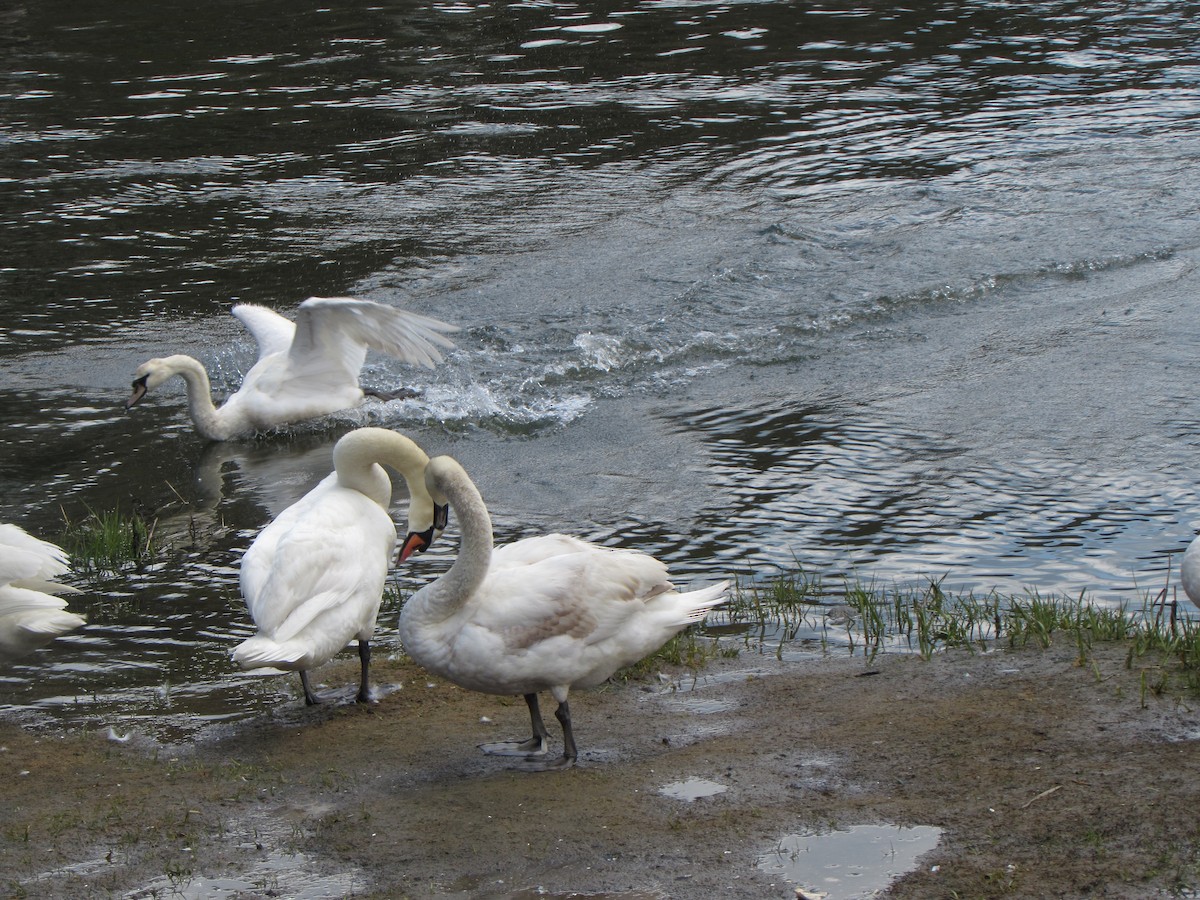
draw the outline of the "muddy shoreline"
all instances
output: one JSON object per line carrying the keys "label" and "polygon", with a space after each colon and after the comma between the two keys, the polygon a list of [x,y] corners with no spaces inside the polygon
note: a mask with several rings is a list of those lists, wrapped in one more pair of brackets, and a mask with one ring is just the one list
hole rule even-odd
{"label": "muddy shoreline", "polygon": [[[1200,712],[1170,681],[1156,694],[1161,668],[1127,668],[1125,647],[1106,644],[1081,663],[1075,646],[971,654],[958,650],[927,660],[891,655],[865,660],[832,655],[786,662],[750,654],[714,662],[698,675],[682,671],[584,692],[572,698],[582,763],[572,772],[521,773],[476,750],[479,742],[522,735],[527,716],[522,701],[469,694],[401,661],[379,662],[379,700],[366,708],[352,704],[355,663],[347,656],[318,673],[333,698],[318,709],[287,703],[266,717],[222,727],[191,746],[160,745],[143,736],[36,731],[0,724],[0,758],[8,801],[0,815],[0,868],[8,897],[463,897],[794,898],[798,884],[769,859],[785,836],[869,824],[939,827],[941,842],[889,888],[892,897],[1168,897],[1200,885]],[[693,778],[712,794],[687,801],[670,792]]]}

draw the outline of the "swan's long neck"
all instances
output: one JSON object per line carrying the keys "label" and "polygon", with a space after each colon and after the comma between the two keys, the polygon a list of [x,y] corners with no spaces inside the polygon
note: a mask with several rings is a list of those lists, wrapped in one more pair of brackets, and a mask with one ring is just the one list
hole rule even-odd
{"label": "swan's long neck", "polygon": [[419,611],[420,617],[429,622],[442,621],[455,614],[477,591],[487,574],[490,565],[493,547],[493,533],[490,515],[477,489],[461,466],[451,458],[442,456],[432,460],[426,470],[426,484],[435,501],[448,501],[459,522],[461,535],[459,553],[451,568],[422,592],[424,600]]}
{"label": "swan's long neck", "polygon": [[164,362],[169,365],[172,371],[185,379],[189,412],[198,433],[207,439],[220,441],[229,439],[231,435],[230,430],[222,420],[212,400],[210,380],[204,367],[199,361],[189,356],[180,354],[166,358]]}
{"label": "swan's long neck", "polygon": [[[424,471],[429,458],[420,447],[405,436],[385,429],[368,427],[351,432],[340,439],[334,449],[333,458],[339,484],[359,491],[387,510],[391,499],[391,481],[379,464],[387,465],[397,470],[408,484],[410,499],[409,523],[433,522],[433,503],[425,486]],[[422,530],[429,525],[421,524]]]}

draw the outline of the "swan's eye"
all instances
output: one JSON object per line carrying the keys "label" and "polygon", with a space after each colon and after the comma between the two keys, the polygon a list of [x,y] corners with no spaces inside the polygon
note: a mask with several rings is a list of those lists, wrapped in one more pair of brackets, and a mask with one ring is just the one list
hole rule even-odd
{"label": "swan's eye", "polygon": [[440,533],[446,529],[448,522],[449,508],[448,504],[434,504],[434,524],[431,530]]}

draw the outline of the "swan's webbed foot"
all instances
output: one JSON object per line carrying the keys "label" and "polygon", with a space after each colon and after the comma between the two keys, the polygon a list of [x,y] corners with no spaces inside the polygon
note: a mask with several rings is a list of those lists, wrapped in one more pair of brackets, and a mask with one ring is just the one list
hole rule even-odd
{"label": "swan's webbed foot", "polygon": [[421,392],[414,389],[406,388],[401,388],[396,391],[390,392],[383,391],[371,388],[364,388],[363,392],[365,396],[372,397],[386,402],[395,400],[412,399],[421,397]]}
{"label": "swan's webbed foot", "polygon": [[481,746],[506,746],[516,749],[517,753],[504,755],[523,755],[523,759],[512,767],[519,770],[533,772],[564,770],[575,766],[577,758],[577,749],[574,737],[569,707],[566,701],[561,702],[556,710],[555,715],[562,727],[564,747],[562,756],[552,760],[541,759],[537,754],[545,754],[548,736],[540,714],[536,694],[527,694],[525,698],[530,710],[535,735],[527,742]]}
{"label": "swan's webbed foot", "polygon": [[478,746],[484,753],[502,756],[523,756],[535,760],[547,752],[549,735],[542,719],[536,692],[523,695],[529,709],[533,734],[531,738],[521,742],[513,741],[486,743]]}
{"label": "swan's webbed foot", "polygon": [[547,753],[548,748],[545,740],[536,736],[524,741],[514,741],[492,742],[478,745],[481,751],[490,755],[514,757],[523,757],[534,759]]}
{"label": "swan's webbed foot", "polygon": [[304,692],[305,702],[307,706],[319,705],[321,701],[312,690],[309,682],[307,670],[300,670],[300,676]]}
{"label": "swan's webbed foot", "polygon": [[576,765],[576,757],[565,754],[552,760],[545,760],[530,756],[513,766],[516,770],[528,772],[538,772],[559,771],[571,768]]}

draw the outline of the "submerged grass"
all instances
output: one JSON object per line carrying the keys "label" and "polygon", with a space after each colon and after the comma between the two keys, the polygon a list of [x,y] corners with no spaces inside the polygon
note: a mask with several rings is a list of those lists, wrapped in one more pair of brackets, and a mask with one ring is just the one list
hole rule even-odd
{"label": "submerged grass", "polygon": [[827,588],[820,576],[797,570],[764,582],[740,583],[719,618],[710,616],[710,633],[738,633],[746,644],[776,641],[776,655],[803,630],[817,638],[823,649],[833,643],[861,653],[869,664],[880,651],[916,652],[925,659],[948,647],[979,651],[1002,647],[1049,646],[1056,641],[1067,641],[1078,648],[1081,665],[1087,661],[1089,649],[1100,642],[1127,642],[1127,666],[1160,670],[1150,690],[1162,689],[1164,679],[1181,681],[1187,688],[1200,691],[1200,623],[1172,600],[1168,589],[1144,596],[1139,604],[1103,604],[1085,595],[1048,596],[1032,590],[1020,595],[953,593],[945,591],[942,580],[931,580],[921,587],[885,586],[845,578],[837,588]]}
{"label": "submerged grass", "polygon": [[154,522],[148,522],[138,513],[126,513],[118,508],[100,512],[89,510],[83,518],[73,521],[64,515],[66,522],[61,542],[71,559],[73,571],[92,579],[114,577],[132,569],[140,573],[156,557],[158,550],[154,538]]}

